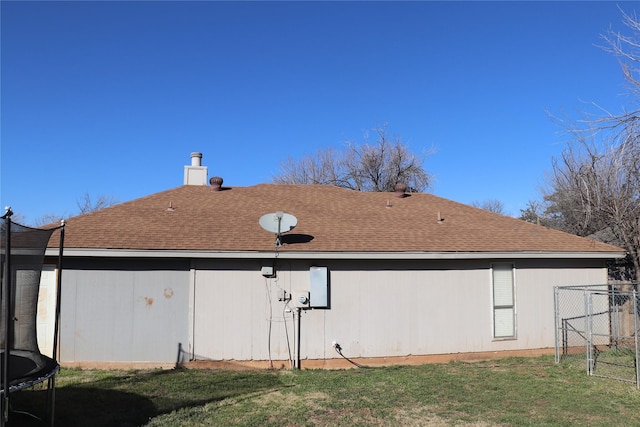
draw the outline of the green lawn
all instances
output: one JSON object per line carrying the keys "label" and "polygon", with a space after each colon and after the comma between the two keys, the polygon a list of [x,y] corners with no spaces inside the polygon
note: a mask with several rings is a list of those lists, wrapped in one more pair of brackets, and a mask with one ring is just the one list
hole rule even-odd
{"label": "green lawn", "polygon": [[[93,371],[63,370],[58,379],[56,415],[56,425],[64,427],[85,426],[336,426],[491,426],[496,425],[529,426],[625,426],[640,426],[640,392],[630,383],[587,376],[582,366],[555,365],[551,356],[536,358],[514,358],[472,363],[456,362],[445,364],[340,370],[262,371],[191,370],[187,369],[143,371]],[[27,407],[44,394],[40,389],[15,394],[15,407]]]}

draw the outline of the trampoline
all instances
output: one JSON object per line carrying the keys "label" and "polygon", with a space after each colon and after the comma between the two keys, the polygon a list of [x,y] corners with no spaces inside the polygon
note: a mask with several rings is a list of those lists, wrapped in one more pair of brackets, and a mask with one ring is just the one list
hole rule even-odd
{"label": "trampoline", "polygon": [[[60,368],[56,359],[58,338],[59,311],[61,280],[61,266],[64,235],[64,223],[59,227],[44,229],[31,228],[11,222],[12,211],[8,207],[6,213],[2,217],[3,222],[0,227],[0,276],[1,280],[0,297],[0,427],[4,426],[14,414],[26,414],[52,426],[54,422],[55,376]],[[53,348],[51,356],[42,354],[37,343],[37,316],[40,280],[46,249],[52,235],[56,230],[60,231],[59,240],[57,286],[53,334]],[[29,387],[46,382],[46,401],[43,417],[15,410],[11,405],[11,394]]]}

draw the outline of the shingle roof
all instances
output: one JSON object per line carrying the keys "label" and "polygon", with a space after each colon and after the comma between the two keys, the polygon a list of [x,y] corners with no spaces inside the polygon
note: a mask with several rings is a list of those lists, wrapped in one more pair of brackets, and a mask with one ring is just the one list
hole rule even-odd
{"label": "shingle roof", "polygon": [[69,219],[65,233],[65,248],[222,251],[269,251],[274,249],[275,236],[262,229],[258,222],[261,216],[271,212],[282,211],[295,215],[299,221],[297,227],[285,236],[281,251],[320,252],[566,252],[622,252],[620,248],[493,213],[428,194],[411,194],[399,199],[392,193],[359,192],[331,186],[261,184],[253,186],[227,188],[216,193],[207,186],[182,186]]}

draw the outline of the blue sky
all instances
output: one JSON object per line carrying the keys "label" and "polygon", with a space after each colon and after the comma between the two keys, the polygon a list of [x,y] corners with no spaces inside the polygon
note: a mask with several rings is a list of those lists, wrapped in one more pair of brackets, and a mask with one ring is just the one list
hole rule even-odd
{"label": "blue sky", "polygon": [[[536,199],[553,157],[561,153],[566,136],[548,114],[576,117],[593,102],[616,113],[629,104],[617,59],[596,46],[609,28],[623,29],[621,12],[615,2],[75,2],[1,2],[1,167],[0,200],[31,222],[46,214],[74,215],[78,201],[86,194],[126,201],[181,185],[191,151],[201,151],[210,176],[223,176],[226,186],[246,186],[270,181],[288,155],[297,158],[330,146],[340,148],[346,139],[362,141],[366,132],[384,123],[417,154],[434,150],[423,165],[435,178],[431,193],[464,203],[494,199],[500,200],[509,214],[518,215],[529,199]],[[619,6],[629,13],[639,4],[622,2]]]}

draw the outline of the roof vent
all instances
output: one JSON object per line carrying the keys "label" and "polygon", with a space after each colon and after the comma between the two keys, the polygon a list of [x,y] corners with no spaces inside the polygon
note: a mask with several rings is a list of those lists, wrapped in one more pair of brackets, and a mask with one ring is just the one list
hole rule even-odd
{"label": "roof vent", "polygon": [[223,178],[221,177],[215,176],[210,179],[211,190],[214,191],[221,191],[223,182]]}
{"label": "roof vent", "polygon": [[394,186],[395,196],[401,198],[405,197],[405,193],[407,188],[407,185],[403,183],[399,182]]}

